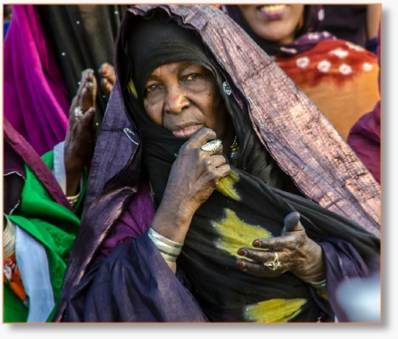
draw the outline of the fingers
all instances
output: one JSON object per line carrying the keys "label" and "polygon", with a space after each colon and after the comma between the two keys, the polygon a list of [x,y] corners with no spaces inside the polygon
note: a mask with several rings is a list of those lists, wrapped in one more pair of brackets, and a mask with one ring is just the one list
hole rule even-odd
{"label": "fingers", "polygon": [[105,64],[102,64],[98,71],[100,78],[100,83],[101,89],[106,98],[109,99],[110,94],[113,88],[114,83],[116,77],[114,67],[108,63],[103,63]]}
{"label": "fingers", "polygon": [[80,85],[75,96],[72,100],[69,113],[69,119],[78,118],[82,118],[77,115],[75,109],[76,107],[80,107],[83,115],[91,106],[92,108],[95,104],[96,88],[96,80],[94,76],[94,71],[91,69],[85,69],[81,74]]}
{"label": "fingers", "polygon": [[297,243],[297,236],[293,234],[289,234],[280,237],[276,237],[264,239],[258,239],[254,240],[252,245],[257,248],[266,249],[270,251],[282,251],[285,249],[294,249]]}
{"label": "fingers", "polygon": [[212,129],[206,128],[201,128],[194,134],[190,137],[188,141],[184,144],[183,148],[187,150],[195,149],[199,149],[201,146],[209,141],[213,140],[217,138],[216,134]]}
{"label": "fingers", "polygon": [[80,93],[80,98],[79,105],[84,113],[85,112],[89,109],[89,108],[94,106],[95,104],[96,90],[96,80],[92,73],[88,75],[87,75],[85,84],[84,85]]}
{"label": "fingers", "polygon": [[94,107],[90,107],[87,112],[83,115],[82,122],[83,127],[92,128],[94,123],[95,116],[95,112],[96,112]]}
{"label": "fingers", "polygon": [[116,76],[115,77],[115,72],[114,68],[111,64],[107,63],[103,63],[100,67],[98,71],[99,74],[101,78],[106,79],[109,84],[112,85],[114,84]]}
{"label": "fingers", "polygon": [[297,212],[291,212],[291,213],[287,215],[284,221],[284,228],[286,231],[287,232],[291,232],[297,229],[295,228],[298,227],[300,219],[300,214]]}
{"label": "fingers", "polygon": [[247,248],[242,248],[238,250],[238,254],[254,261],[258,263],[263,265],[264,263],[273,261],[275,257],[274,251],[256,250],[251,249]]}
{"label": "fingers", "polygon": [[280,275],[286,271],[282,269],[275,270],[275,271],[271,270],[267,267],[262,264],[241,259],[240,258],[237,262],[237,266],[238,266],[240,270],[254,276],[263,277],[276,277]]}

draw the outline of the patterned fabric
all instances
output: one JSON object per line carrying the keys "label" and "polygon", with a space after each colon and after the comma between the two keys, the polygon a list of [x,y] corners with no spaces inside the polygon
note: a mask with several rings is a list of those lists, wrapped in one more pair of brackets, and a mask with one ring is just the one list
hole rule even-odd
{"label": "patterned fabric", "polygon": [[15,253],[14,253],[7,257],[3,261],[3,275],[5,283],[9,285],[11,289],[27,308],[29,304],[27,297],[22,281],[20,271],[16,262]]}
{"label": "patterned fabric", "polygon": [[351,128],[362,115],[372,110],[376,103],[380,98],[377,81],[379,70],[376,56],[372,53],[357,45],[341,40],[330,39],[319,43],[312,49],[289,58],[275,57],[274,59],[299,88],[305,93],[326,116],[345,140]]}
{"label": "patterned fabric", "polygon": [[227,12],[251,37],[265,52],[271,56],[293,81],[315,104],[329,120],[345,140],[353,124],[364,114],[372,110],[375,104],[380,98],[377,86],[378,65],[376,55],[348,41],[338,40],[331,34],[325,31],[317,31],[324,17],[322,6],[316,5],[306,5],[304,11],[304,25],[297,33],[293,42],[286,44],[281,44],[265,40],[255,34],[241,14],[237,6],[225,6]]}

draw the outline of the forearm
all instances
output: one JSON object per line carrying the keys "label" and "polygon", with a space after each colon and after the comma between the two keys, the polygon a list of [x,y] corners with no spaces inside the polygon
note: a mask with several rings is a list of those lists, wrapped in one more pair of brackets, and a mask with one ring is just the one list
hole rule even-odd
{"label": "forearm", "polygon": [[84,166],[73,164],[73,163],[69,161],[69,163],[65,158],[65,163],[66,185],[66,196],[69,197],[69,196],[73,196],[79,193],[80,189],[79,190],[79,185],[81,178],[83,172]]}
{"label": "forearm", "polygon": [[181,250],[183,244],[193,216],[194,210],[187,209],[183,208],[175,201],[164,199],[157,211],[151,225],[151,230],[149,230],[150,238],[158,249],[173,273],[176,273],[177,266],[175,261]]}

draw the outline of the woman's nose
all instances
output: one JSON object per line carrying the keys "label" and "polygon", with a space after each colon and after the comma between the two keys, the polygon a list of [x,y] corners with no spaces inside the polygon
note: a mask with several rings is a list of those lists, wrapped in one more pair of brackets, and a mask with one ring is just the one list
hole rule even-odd
{"label": "woman's nose", "polygon": [[176,114],[180,114],[184,108],[186,108],[191,104],[186,96],[186,95],[185,91],[181,89],[182,88],[178,86],[177,88],[171,88],[167,90],[167,96],[166,94],[164,109],[166,113]]}

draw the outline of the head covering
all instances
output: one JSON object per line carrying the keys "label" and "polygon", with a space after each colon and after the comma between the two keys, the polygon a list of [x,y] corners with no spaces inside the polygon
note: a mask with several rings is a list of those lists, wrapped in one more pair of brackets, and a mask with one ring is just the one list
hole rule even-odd
{"label": "head covering", "polygon": [[127,49],[133,65],[133,72],[132,76],[136,89],[139,101],[142,102],[146,81],[152,72],[158,67],[165,64],[176,62],[189,62],[198,64],[212,70],[213,68],[205,53],[204,47],[200,38],[193,31],[181,29],[176,22],[163,20],[161,16],[156,16],[153,18],[139,20],[135,26],[129,39]]}
{"label": "head covering", "polygon": [[[156,162],[161,159],[168,162],[173,161],[181,146],[187,139],[176,138],[172,133],[149,119],[142,105],[145,84],[147,79],[153,70],[162,65],[173,62],[190,62],[204,66],[212,72],[227,109],[231,116],[237,137],[239,141],[239,153],[234,157],[235,164],[262,178],[272,186],[290,191],[299,192],[290,179],[284,172],[280,170],[268,152],[264,152],[264,148],[258,138],[250,127],[250,122],[239,107],[233,97],[226,94],[224,87],[225,80],[215,62],[211,61],[211,53],[208,53],[201,39],[194,31],[180,27],[178,23],[168,18],[161,11],[155,11],[149,15],[139,19],[128,28],[129,33],[124,42],[124,52],[128,54],[128,60],[130,73],[120,72],[121,82],[126,83],[126,76],[133,80],[136,96],[130,90],[132,86],[127,86],[127,92],[124,98],[128,109],[128,113],[142,133],[145,140],[143,144],[143,158],[149,171],[155,170],[153,164],[149,165],[148,158],[154,158]],[[152,180],[163,180],[162,175],[156,175]],[[163,190],[157,193],[159,198],[163,195]],[[152,182],[152,187],[158,186]],[[160,167],[159,163],[156,168]]]}
{"label": "head covering", "polygon": [[333,37],[329,32],[317,32],[321,22],[324,18],[324,11],[321,5],[304,5],[304,16],[303,25],[297,29],[293,42],[286,44],[282,44],[264,39],[256,34],[251,28],[248,22],[244,18],[238,6],[234,5],[224,5],[223,10],[236,22],[243,28],[246,32],[265,52],[271,56],[289,56],[298,54],[308,50],[320,42],[329,39]]}

